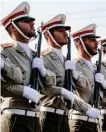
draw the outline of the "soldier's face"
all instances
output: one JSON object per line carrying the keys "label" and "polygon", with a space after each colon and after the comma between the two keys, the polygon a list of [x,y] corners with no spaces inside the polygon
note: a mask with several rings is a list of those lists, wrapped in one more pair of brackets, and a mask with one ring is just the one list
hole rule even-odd
{"label": "soldier's face", "polygon": [[82,41],[84,41],[85,47],[86,47],[88,51],[92,56],[97,54],[98,43],[96,39],[97,38],[86,38]]}
{"label": "soldier's face", "polygon": [[21,20],[18,24],[18,26],[23,33],[30,38],[35,36],[36,35],[34,25],[35,24],[34,21],[30,21],[26,22],[28,21],[24,22],[22,21],[21,23]]}
{"label": "soldier's face", "polygon": [[67,36],[67,32],[66,32],[65,28],[57,28],[59,29],[54,29],[53,33],[53,37],[58,44],[63,45],[67,44],[68,42]]}

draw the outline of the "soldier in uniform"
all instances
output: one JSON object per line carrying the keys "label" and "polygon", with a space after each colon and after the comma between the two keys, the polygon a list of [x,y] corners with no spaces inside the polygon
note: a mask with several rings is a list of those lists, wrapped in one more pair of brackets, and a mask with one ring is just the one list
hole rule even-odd
{"label": "soldier in uniform", "polygon": [[[95,70],[91,61],[91,58],[95,55],[97,54],[98,43],[96,39],[97,38],[99,38],[99,36],[96,36],[95,29],[96,31],[96,24],[90,24],[84,28],[72,34],[73,40],[74,38],[75,45],[78,51],[79,56],[75,58],[76,66],[76,70],[81,71],[81,72],[88,80],[89,85],[85,87],[85,83],[83,86],[83,87],[76,86],[76,89],[78,94],[84,101],[93,105],[93,101],[94,83],[94,76]],[[77,132],[75,131],[82,132],[97,132],[98,120],[96,119],[90,118],[85,115],[82,114],[82,113],[75,111],[71,112],[70,113],[69,123],[70,127],[70,132]],[[92,111],[91,113],[93,114]],[[83,83],[83,80],[82,81]]]}
{"label": "soldier in uniform", "polygon": [[[65,104],[63,97],[70,100],[73,107],[78,110],[87,114],[92,117],[97,118],[99,115],[99,111],[96,109],[89,108],[88,106],[73,94],[69,91],[64,88],[65,73],[65,69],[68,69],[69,67],[68,62],[65,63],[64,56],[63,58],[61,47],[62,49],[62,46],[68,43],[67,35],[66,31],[70,29],[70,27],[64,25],[65,23],[66,18],[64,14],[61,14],[56,16],[46,23],[44,23],[42,30],[46,39],[48,44],[50,47],[43,51],[41,55],[42,55],[44,62],[45,67],[51,71],[56,75],[56,84],[53,86],[59,88],[60,86],[61,90],[60,95],[55,96],[51,95],[47,96],[44,91],[40,92],[42,93],[41,98],[41,105],[40,109],[41,113],[40,117],[40,121],[42,132],[51,132],[49,131],[56,132],[69,132],[68,117],[68,109]],[[83,76],[79,74],[75,71],[75,67],[73,63],[71,62],[72,63],[70,66],[72,71],[72,75],[75,80],[77,80],[77,85],[81,85],[82,82],[79,80],[83,80],[87,86],[87,79]],[[94,114],[95,115],[90,113],[94,112]],[[51,86],[50,89],[52,90]]]}
{"label": "soldier in uniform", "polygon": [[101,107],[102,105],[101,112],[102,113],[104,117],[103,124],[103,132],[105,132],[106,130],[106,37],[105,39],[101,39],[100,41],[97,41],[102,44],[103,48],[102,65],[101,63],[101,73],[99,73],[95,74],[95,80],[100,83],[103,88],[103,97],[101,101]]}
{"label": "soldier in uniform", "polygon": [[[49,79],[49,84],[52,84],[53,81],[54,83],[55,78],[52,73],[52,72],[47,71],[44,66],[43,63],[42,59],[38,58],[33,58],[35,55],[35,53],[31,51],[28,45],[29,41],[31,38],[36,36],[34,27],[34,23],[35,19],[29,16],[30,7],[28,3],[27,2],[23,2],[7,16],[3,19],[1,21],[2,24],[15,42],[12,44],[0,45],[2,46],[1,53],[2,62],[1,67],[1,95],[3,99],[2,98],[1,109],[1,131],[4,132],[38,132],[40,131],[39,120],[38,115],[39,117],[39,109],[32,108],[29,103],[29,100],[33,101],[36,105],[39,102],[40,98],[40,93],[33,88],[30,87],[30,83],[31,69],[34,68],[38,68],[41,75],[44,79],[47,84]],[[51,82],[50,81],[51,78]]]}

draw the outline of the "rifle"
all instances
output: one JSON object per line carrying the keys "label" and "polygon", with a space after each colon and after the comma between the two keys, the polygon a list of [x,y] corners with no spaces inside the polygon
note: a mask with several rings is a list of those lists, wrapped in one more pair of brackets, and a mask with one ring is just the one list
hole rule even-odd
{"label": "rifle", "polygon": [[[64,86],[67,90],[72,91],[73,91],[72,84],[72,74],[70,68],[69,70],[65,70],[65,86]],[[65,60],[71,60],[71,40],[70,36],[71,38],[70,31],[71,33],[71,28],[70,26],[68,39],[67,52],[68,50],[67,55],[67,59]],[[71,108],[70,101],[69,100],[65,100],[67,107],[68,108],[70,109]]]}
{"label": "rifle", "polygon": [[[72,82],[71,84],[72,80],[72,76],[70,68],[69,70],[65,70],[65,88],[70,91],[72,91]],[[71,60],[71,41],[70,37],[71,35],[70,36],[71,29],[71,27],[69,31],[68,42],[67,49],[68,53],[67,51],[67,56],[66,60]]]}
{"label": "rifle", "polygon": [[[101,84],[95,81],[94,94],[93,100],[93,104],[95,108],[100,108],[100,90]],[[102,45],[100,49],[98,49],[99,54],[98,61],[96,65],[97,65],[97,69],[96,73],[101,73],[101,68],[102,54],[102,47],[103,49]]]}
{"label": "rifle", "polygon": [[[39,91],[41,86],[42,89],[43,87],[43,83],[42,83],[39,71],[37,68],[33,68],[31,72],[32,73],[31,76],[31,88],[32,86],[35,90]],[[41,44],[42,40],[42,30],[41,30],[43,25],[43,21],[41,25],[41,26],[37,32],[38,32],[38,37],[39,35],[38,41],[37,52],[35,57],[41,58],[40,57]],[[30,105],[34,108],[35,107],[35,103],[33,102],[31,102]]]}

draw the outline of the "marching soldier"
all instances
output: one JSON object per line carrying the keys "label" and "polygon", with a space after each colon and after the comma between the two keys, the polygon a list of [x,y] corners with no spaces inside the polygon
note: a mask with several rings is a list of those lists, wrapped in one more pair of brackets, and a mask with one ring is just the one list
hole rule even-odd
{"label": "marching soldier", "polygon": [[99,42],[102,44],[103,48],[103,54],[102,59],[103,57],[101,67],[101,73],[97,73],[95,76],[95,80],[101,84],[103,88],[103,98],[101,102],[101,106],[102,106],[101,112],[104,116],[103,125],[103,131],[105,132],[106,130],[106,39],[100,39],[102,40],[98,41]]}
{"label": "marching soldier", "polygon": [[49,79],[49,84],[53,82],[54,82],[55,78],[52,73],[52,72],[47,71],[44,66],[43,63],[42,59],[38,58],[34,59],[33,58],[35,55],[35,53],[31,51],[28,45],[29,41],[31,38],[36,36],[34,27],[34,23],[35,19],[29,16],[30,7],[28,3],[27,2],[23,2],[7,16],[3,19],[1,21],[2,25],[4,26],[6,30],[15,42],[12,44],[0,45],[2,46],[1,55],[2,60],[1,69],[1,95],[3,99],[2,101],[1,108],[1,131],[4,132],[40,132],[39,120],[38,115],[39,117],[39,109],[32,108],[29,103],[29,100],[33,101],[36,105],[38,103],[40,99],[40,95],[38,91],[33,88],[30,87],[30,83],[31,69],[34,68],[38,68],[41,75],[44,79],[47,84]]}
{"label": "marching soldier", "polygon": [[[53,18],[51,20],[44,24],[42,30],[47,41],[47,42],[50,47],[46,50],[42,52],[42,55],[44,62],[45,67],[50,70],[53,71],[56,76],[56,84],[53,86],[58,89],[60,86],[61,90],[59,88],[60,94],[56,96],[51,95],[47,96],[44,91],[40,92],[42,93],[41,98],[41,105],[40,110],[41,112],[40,121],[42,132],[51,132],[49,131],[56,132],[69,132],[68,117],[68,109],[66,106],[63,98],[70,100],[72,105],[76,109],[81,111],[85,113],[89,116],[96,118],[99,116],[99,111],[96,109],[89,108],[85,103],[78,98],[71,92],[62,87],[64,87],[65,73],[65,69],[68,69],[69,67],[68,63],[66,62],[65,64],[64,56],[63,58],[61,47],[62,49],[62,46],[67,44],[68,42],[67,35],[66,31],[70,29],[70,27],[69,26],[65,26],[65,22],[66,18],[64,14],[60,14]],[[83,76],[82,76],[75,71],[75,67],[73,63],[69,66],[71,66],[72,74],[73,78],[77,81],[77,85],[82,85],[80,80],[83,80],[87,85],[87,79]],[[51,86],[50,89],[52,90]],[[94,116],[93,114],[94,112]]]}
{"label": "marching soldier", "polygon": [[[94,76],[95,70],[91,61],[91,58],[98,53],[97,52],[98,43],[96,39],[97,38],[99,38],[99,36],[96,36],[95,32],[96,28],[96,26],[95,24],[91,24],[86,27],[72,34],[73,40],[74,38],[75,45],[78,51],[79,55],[75,60],[76,64],[76,70],[81,71],[84,76],[88,79],[89,84],[88,86],[84,84],[83,85],[83,87],[76,86],[76,89],[79,96],[86,102],[91,104],[92,106],[93,100],[94,82]],[[72,111],[74,112],[70,112],[70,117],[69,122],[70,128],[70,132],[77,132],[75,131],[82,132],[97,132],[98,119],[89,118],[88,116],[83,115],[83,114],[76,111]],[[93,113],[91,112],[91,114],[95,114]],[[83,80],[81,81],[83,82]]]}

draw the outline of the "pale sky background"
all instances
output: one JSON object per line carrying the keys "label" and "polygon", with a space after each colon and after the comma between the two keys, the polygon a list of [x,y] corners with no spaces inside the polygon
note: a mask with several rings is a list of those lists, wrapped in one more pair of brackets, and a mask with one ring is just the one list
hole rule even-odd
{"label": "pale sky background", "polygon": [[[34,17],[35,17],[36,21],[35,22],[35,27],[37,28],[40,24],[41,21],[45,22],[56,15],[61,14],[61,13],[65,14],[67,18],[66,25],[70,25],[72,30],[72,33],[92,23],[98,24],[97,25],[97,34],[101,36],[101,37],[105,37],[106,35],[106,1],[104,0],[26,0],[30,5],[30,15]],[[0,3],[0,20],[8,14],[18,6],[24,0],[1,0]],[[8,34],[3,27],[0,27],[0,38],[1,42],[0,43],[5,43],[11,41],[11,39]],[[76,56],[77,52],[74,46],[73,39],[72,42],[72,58],[74,58]],[[42,46],[42,50],[46,48],[46,42],[43,38]],[[30,45],[33,49],[36,42],[37,44],[37,40],[34,40]],[[66,55],[66,48],[63,49],[63,54]],[[94,59],[92,60],[95,60],[95,56]]]}

